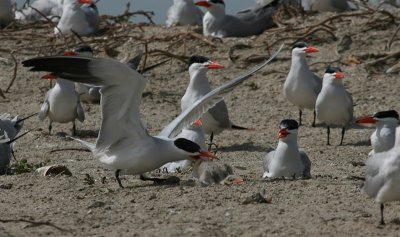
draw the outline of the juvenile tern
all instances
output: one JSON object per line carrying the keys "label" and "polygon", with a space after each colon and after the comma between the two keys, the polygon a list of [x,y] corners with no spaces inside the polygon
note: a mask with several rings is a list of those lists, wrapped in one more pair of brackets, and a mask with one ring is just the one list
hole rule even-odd
{"label": "juvenile tern", "polygon": [[316,103],[316,110],[317,118],[326,124],[327,128],[327,145],[330,145],[330,127],[334,126],[338,126],[342,127],[342,133],[340,145],[342,145],[346,127],[353,119],[353,100],[351,94],[347,92],[343,85],[342,78],[344,78],[344,74],[340,68],[332,67],[328,67],[324,75],[323,79],[323,83],[321,91],[318,96]]}
{"label": "juvenile tern", "polygon": [[100,91],[102,96],[101,100],[102,114],[101,126],[96,144],[80,141],[93,152],[95,158],[105,165],[115,170],[115,176],[119,186],[123,188],[119,176],[121,171],[130,174],[143,174],[158,168],[167,162],[189,159],[197,160],[206,157],[216,159],[214,155],[201,149],[199,145],[187,139],[181,138],[173,139],[182,129],[187,127],[211,107],[221,100],[223,96],[268,64],[282,50],[283,44],[277,52],[272,55],[270,59],[243,75],[215,89],[194,103],[162,130],[159,136],[151,136],[143,126],[140,117],[139,108],[146,79],[140,74],[128,66],[112,59],[94,58],[79,56],[74,57],[60,56],[38,57],[23,62],[24,67],[32,67],[30,71],[48,71],[72,81],[103,86]]}
{"label": "juvenile tern", "polygon": [[303,150],[299,150],[297,141],[298,127],[298,123],[294,120],[290,119],[286,119],[281,121],[279,128],[280,128],[278,135],[279,141],[276,149],[270,152],[265,156],[263,164],[264,170],[263,178],[293,177],[298,176],[306,178],[310,178],[311,176],[310,169],[311,171],[311,163],[308,156]]}
{"label": "juvenile tern", "polygon": [[394,110],[390,110],[386,111],[381,111],[374,114],[375,115],[364,116],[357,119],[356,123],[363,124],[376,124],[376,129],[371,136],[371,143],[373,150],[368,154],[370,155],[381,152],[388,151],[394,146],[396,137],[396,130],[399,124],[399,114]]}
{"label": "juvenile tern", "polygon": [[320,52],[317,48],[309,46],[304,42],[297,42],[292,49],[292,58],[290,70],[283,87],[283,91],[286,98],[292,103],[296,105],[299,109],[299,125],[302,126],[302,113],[303,109],[310,109],[314,110],[314,116],[312,125],[314,128],[316,119],[315,104],[319,93],[320,93],[322,86],[322,80],[317,76],[310,70],[306,60],[306,54],[311,53]]}

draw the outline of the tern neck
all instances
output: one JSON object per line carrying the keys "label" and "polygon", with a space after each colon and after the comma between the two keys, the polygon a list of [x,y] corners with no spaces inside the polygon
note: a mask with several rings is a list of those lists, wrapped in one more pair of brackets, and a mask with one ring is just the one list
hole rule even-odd
{"label": "tern neck", "polygon": [[284,139],[279,139],[278,145],[276,149],[276,151],[277,153],[282,155],[282,159],[292,159],[293,157],[298,158],[299,156],[299,149],[297,141],[297,136],[294,135],[296,134],[291,134],[290,137],[282,138]]}
{"label": "tern neck", "polygon": [[300,54],[292,53],[292,59],[290,71],[301,71],[305,70],[308,71],[310,70],[307,62],[305,56],[305,54]]}
{"label": "tern neck", "polygon": [[60,88],[65,89],[74,90],[74,83],[68,80],[62,79],[63,78],[58,78],[56,81],[56,83]]}
{"label": "tern neck", "polygon": [[207,76],[207,71],[206,69],[203,69],[199,70],[189,70],[190,77],[190,81],[187,90],[187,92],[203,95],[211,91],[211,89]]}

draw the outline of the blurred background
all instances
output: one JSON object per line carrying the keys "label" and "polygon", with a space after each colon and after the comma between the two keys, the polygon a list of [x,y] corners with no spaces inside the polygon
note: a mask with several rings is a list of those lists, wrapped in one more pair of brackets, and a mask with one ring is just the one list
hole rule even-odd
{"label": "blurred background", "polygon": [[[97,4],[100,14],[119,15],[123,13],[126,8],[126,4],[129,2],[131,5],[131,11],[136,11],[140,10],[149,11],[154,11],[155,15],[152,20],[159,24],[164,24],[166,19],[166,13],[168,9],[172,4],[174,0],[100,0]],[[227,0],[226,5],[227,13],[233,14],[240,10],[247,8],[255,3],[253,0]],[[133,22],[137,22],[148,21],[143,17],[137,16],[131,19]],[[18,9],[22,7],[26,0],[16,0]],[[30,1],[33,2],[33,0]]]}

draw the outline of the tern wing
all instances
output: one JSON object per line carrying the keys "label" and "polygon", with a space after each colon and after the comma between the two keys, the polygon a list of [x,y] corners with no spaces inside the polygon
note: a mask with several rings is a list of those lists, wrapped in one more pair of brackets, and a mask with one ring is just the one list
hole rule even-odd
{"label": "tern wing", "polygon": [[49,101],[48,99],[52,89],[50,89],[46,94],[43,104],[42,104],[38,115],[40,120],[43,121],[47,116],[49,109]]}
{"label": "tern wing", "polygon": [[311,162],[307,154],[302,150],[299,151],[300,155],[300,159],[301,159],[303,164],[305,167],[303,172],[303,176],[306,177],[311,177]]}
{"label": "tern wing", "polygon": [[231,91],[237,86],[253,75],[264,67],[276,57],[283,48],[284,44],[283,43],[280,47],[270,58],[260,65],[257,66],[243,75],[236,78],[216,88],[208,93],[198,100],[185,110],[176,118],[162,130],[159,136],[167,137],[171,138],[176,136],[183,128],[186,128],[209,109],[223,99],[223,95],[224,96]]}
{"label": "tern wing", "polygon": [[96,85],[102,87],[100,91],[101,95],[102,121],[99,136],[96,142],[96,149],[107,148],[127,138],[132,145],[136,142],[138,142],[149,137],[147,131],[143,128],[139,113],[139,108],[144,87],[146,83],[146,79],[141,75],[127,65],[111,59],[94,58],[78,56],[71,57],[67,56],[51,56],[34,58],[23,62],[24,67],[32,67],[30,71],[46,71],[54,73],[60,77],[76,82]]}

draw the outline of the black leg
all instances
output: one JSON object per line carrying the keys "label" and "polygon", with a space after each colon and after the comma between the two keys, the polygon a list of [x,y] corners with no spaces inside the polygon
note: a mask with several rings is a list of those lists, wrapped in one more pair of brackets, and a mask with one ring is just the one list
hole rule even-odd
{"label": "black leg", "polygon": [[312,127],[315,127],[316,126],[315,122],[316,124],[316,112],[314,108],[313,113],[313,120]]}
{"label": "black leg", "polygon": [[119,177],[119,174],[121,170],[119,169],[115,171],[115,177],[118,183],[121,188],[124,188]]}
{"label": "black leg", "polygon": [[11,148],[11,153],[15,161],[18,161],[15,156],[14,150],[12,149]]}
{"label": "black leg", "polygon": [[385,225],[383,213],[384,211],[384,205],[385,204],[381,203],[380,208],[381,212],[381,216],[380,225]]}
{"label": "black leg", "polygon": [[302,111],[303,110],[299,109],[299,126],[303,125],[302,124]]}
{"label": "black leg", "polygon": [[72,135],[73,136],[75,136],[76,132],[76,125],[74,120],[73,122]]}
{"label": "black leg", "polygon": [[140,177],[141,180],[144,181],[153,181],[155,183],[159,184],[164,182],[168,179],[157,178],[153,178],[147,177],[145,175],[141,174]]}
{"label": "black leg", "polygon": [[49,132],[49,135],[51,135],[52,126],[52,122],[51,120],[48,128]]}
{"label": "black leg", "polygon": [[345,133],[345,127],[342,128],[341,136],[341,140],[340,145],[344,144],[343,143],[343,141]]}
{"label": "black leg", "polygon": [[212,151],[211,150],[213,144],[212,140],[213,142],[213,140],[214,135],[212,131],[210,137],[210,142],[208,147],[208,151]]}
{"label": "black leg", "polygon": [[331,127],[327,126],[327,145],[330,145],[330,128]]}

